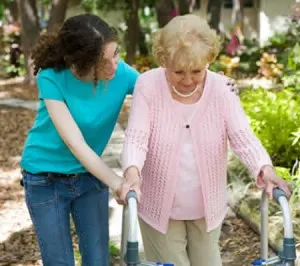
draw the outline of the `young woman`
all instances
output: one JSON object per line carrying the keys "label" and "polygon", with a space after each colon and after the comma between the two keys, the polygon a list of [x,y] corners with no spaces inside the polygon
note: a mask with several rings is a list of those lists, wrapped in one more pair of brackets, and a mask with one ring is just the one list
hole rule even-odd
{"label": "young woman", "polygon": [[25,187],[26,201],[38,239],[44,266],[74,265],[74,260],[70,228],[70,213],[73,218],[79,239],[80,252],[82,257],[82,265],[94,266],[109,266],[109,234],[108,230],[109,210],[108,204],[109,194],[109,188],[113,190],[119,198],[124,198],[130,187],[105,164],[100,157],[107,144],[116,123],[118,115],[126,95],[132,93],[137,78],[138,72],[118,58],[118,48],[116,31],[98,17],[93,15],[79,15],[66,20],[59,32],[42,35],[36,47],[33,51],[33,60],[39,93],[40,103],[33,126],[29,132],[22,156],[21,164],[23,176],[22,181]]}

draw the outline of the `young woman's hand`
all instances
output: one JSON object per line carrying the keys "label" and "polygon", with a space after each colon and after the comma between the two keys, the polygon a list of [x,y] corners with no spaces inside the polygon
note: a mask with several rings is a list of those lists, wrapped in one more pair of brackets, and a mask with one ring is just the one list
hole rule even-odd
{"label": "young woman's hand", "polygon": [[291,198],[291,191],[287,182],[277,175],[273,167],[269,166],[265,166],[262,171],[263,171],[263,175],[262,178],[266,186],[266,192],[268,196],[269,200],[273,198],[273,189],[276,188],[283,190],[289,200],[290,196]]}
{"label": "young woman's hand", "polygon": [[120,185],[114,192],[115,198],[118,203],[118,204],[125,205],[127,204],[126,199],[126,197],[128,193],[131,189],[130,190],[130,185],[124,180]]}

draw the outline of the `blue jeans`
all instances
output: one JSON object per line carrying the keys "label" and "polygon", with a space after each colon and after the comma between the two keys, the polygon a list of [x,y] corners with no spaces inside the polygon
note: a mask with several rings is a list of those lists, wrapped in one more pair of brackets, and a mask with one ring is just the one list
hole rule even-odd
{"label": "blue jeans", "polygon": [[36,175],[24,172],[22,180],[25,188],[26,203],[36,232],[44,266],[74,266],[74,258],[70,228],[70,215],[71,213],[79,240],[79,247],[82,259],[82,265],[89,266],[109,266],[109,229],[108,225],[109,211],[108,204],[109,194],[108,187],[95,177],[89,174],[83,174],[76,177],[66,178],[50,178],[46,176]]}

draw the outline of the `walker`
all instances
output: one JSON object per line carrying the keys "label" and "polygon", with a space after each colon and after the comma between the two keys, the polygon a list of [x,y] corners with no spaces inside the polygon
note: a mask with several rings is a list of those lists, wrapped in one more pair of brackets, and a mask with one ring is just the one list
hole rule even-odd
{"label": "walker", "polygon": [[135,191],[130,191],[127,195],[126,199],[128,204],[123,208],[122,227],[121,251],[121,264],[119,265],[126,266],[135,266],[139,265],[150,266],[174,266],[174,264],[159,262],[153,262],[141,261],[139,255],[138,231],[138,226],[137,203],[137,197]]}
{"label": "walker", "polygon": [[[261,205],[260,204],[261,212],[261,224],[260,247],[260,259],[253,261],[251,265],[263,265],[286,266],[295,266],[296,253],[295,242],[293,234],[292,218],[287,198],[282,190],[278,189],[274,189],[273,193],[273,197],[280,205],[282,210],[284,221],[284,231],[283,248],[279,255],[268,259],[268,199],[265,191],[262,192]],[[138,230],[137,199],[135,191],[128,192],[127,199],[128,205],[123,209],[121,251],[121,266],[135,266],[139,265],[150,266],[173,266],[175,265],[161,262],[151,262],[141,261],[139,255]],[[185,265],[177,265],[181,266]]]}
{"label": "walker", "polygon": [[281,189],[275,188],[273,191],[273,196],[274,200],[280,204],[283,216],[284,222],[284,230],[283,247],[278,256],[268,258],[268,199],[265,191],[263,191],[261,201],[261,223],[260,246],[260,259],[252,262],[252,265],[263,265],[286,266],[294,266],[296,258],[296,246],[293,231],[293,227],[291,213],[286,195]]}

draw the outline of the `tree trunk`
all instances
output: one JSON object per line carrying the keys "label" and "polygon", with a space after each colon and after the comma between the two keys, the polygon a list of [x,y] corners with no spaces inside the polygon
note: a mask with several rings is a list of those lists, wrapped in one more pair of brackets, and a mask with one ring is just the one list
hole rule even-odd
{"label": "tree trunk", "polygon": [[138,25],[139,29],[138,46],[140,54],[146,56],[150,53],[148,53],[148,48],[146,43],[145,34],[143,31],[142,26],[141,28],[140,22]]}
{"label": "tree trunk", "polygon": [[219,33],[220,32],[219,27],[220,20],[221,16],[221,11],[223,3],[223,0],[209,0],[207,11],[208,15],[208,19],[209,25]]}
{"label": "tree trunk", "polygon": [[47,30],[50,31],[51,31],[62,25],[65,19],[66,12],[68,5],[68,1],[70,0],[53,0],[49,18]]}
{"label": "tree trunk", "polygon": [[126,0],[126,3],[127,7],[125,11],[125,19],[127,27],[127,30],[125,35],[126,57],[126,62],[129,64],[133,64],[135,60],[136,50],[138,42],[139,34],[139,19],[138,15],[139,5],[139,0]]}
{"label": "tree trunk", "polygon": [[172,14],[175,10],[176,8],[174,4],[173,0],[161,0],[157,1],[156,5],[155,5],[158,23],[160,28],[165,26],[172,18],[173,17]]}
{"label": "tree trunk", "polygon": [[190,4],[188,0],[179,0],[179,14],[182,15],[189,14],[190,12]]}
{"label": "tree trunk", "polygon": [[26,73],[25,77],[25,81],[30,83],[34,82],[33,70],[31,66],[31,60],[30,56],[31,54],[31,50],[35,45],[39,35],[40,30],[37,9],[35,0],[18,0],[18,4],[21,24],[21,45],[24,56]]}
{"label": "tree trunk", "polygon": [[239,24],[241,29],[242,30],[243,30],[244,14],[244,0],[233,0],[232,20],[232,24],[235,25]]}

